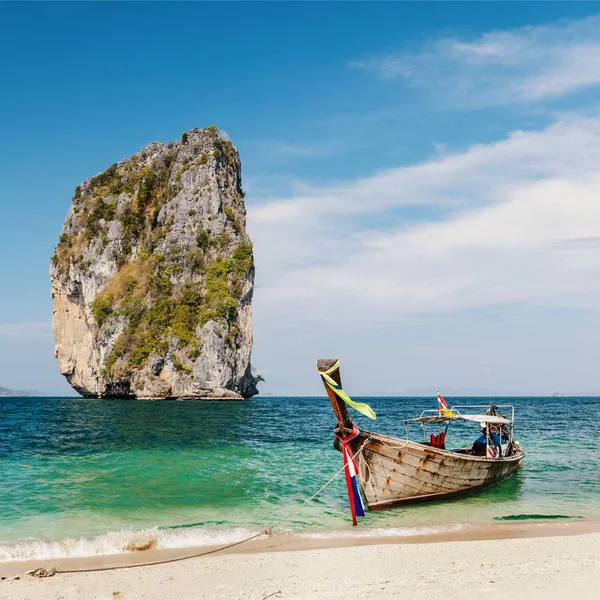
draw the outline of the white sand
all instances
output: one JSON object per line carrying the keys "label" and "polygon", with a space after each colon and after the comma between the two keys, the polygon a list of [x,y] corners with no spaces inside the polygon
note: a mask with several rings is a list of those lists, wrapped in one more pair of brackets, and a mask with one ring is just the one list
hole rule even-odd
{"label": "white sand", "polygon": [[299,599],[386,598],[415,599],[460,598],[528,600],[543,599],[600,599],[600,533],[561,537],[460,541],[420,544],[397,544],[214,556],[163,565],[94,573],[62,574],[43,580],[29,578],[0,582],[0,599],[62,599],[134,600],[142,599],[178,600],[189,599]]}

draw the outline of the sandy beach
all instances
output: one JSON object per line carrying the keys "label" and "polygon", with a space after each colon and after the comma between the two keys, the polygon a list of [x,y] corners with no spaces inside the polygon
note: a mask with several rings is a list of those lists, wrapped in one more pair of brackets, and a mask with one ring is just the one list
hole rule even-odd
{"label": "sandy beach", "polygon": [[[165,564],[85,573],[65,573],[41,580],[27,577],[0,582],[0,599],[145,599],[178,600],[182,598],[262,600],[266,598],[329,599],[363,596],[374,598],[479,598],[490,593],[495,598],[527,599],[576,597],[582,599],[600,598],[600,534],[597,523],[581,523],[492,528],[500,539],[479,539],[481,532],[468,539],[429,542],[412,540],[370,544],[370,540],[363,540],[364,545],[325,547],[317,542],[270,544],[266,541],[256,544],[247,551],[222,555],[214,555]],[[109,564],[104,556],[102,561],[59,561],[62,568],[87,568]],[[536,537],[521,537],[534,533]]]}

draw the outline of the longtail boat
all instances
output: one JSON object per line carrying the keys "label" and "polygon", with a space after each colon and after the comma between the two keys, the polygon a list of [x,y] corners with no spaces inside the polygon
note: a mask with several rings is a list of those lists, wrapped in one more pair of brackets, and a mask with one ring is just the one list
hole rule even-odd
{"label": "longtail boat", "polygon": [[[319,359],[316,364],[337,419],[335,447],[344,452],[344,461],[350,448],[351,471],[356,470],[356,475],[369,510],[380,510],[401,505],[448,498],[481,489],[497,483],[512,475],[519,469],[525,454],[513,437],[514,423],[514,407],[506,405],[481,407],[469,406],[448,406],[438,393],[439,409],[423,411],[419,417],[404,420],[407,435],[404,439],[358,429],[348,414],[347,404],[374,419],[375,413],[367,405],[351,401],[342,388],[338,359]],[[466,448],[446,449],[445,444],[448,427],[455,422],[477,423],[484,439]],[[438,428],[439,434],[432,434],[422,442],[409,440],[409,425],[420,424],[424,431],[432,425]],[[354,502],[361,503],[358,491],[352,494],[350,484],[352,473],[346,475],[355,525]],[[485,412],[473,413],[473,410],[482,408]],[[502,414],[498,410],[504,410],[509,416]]]}

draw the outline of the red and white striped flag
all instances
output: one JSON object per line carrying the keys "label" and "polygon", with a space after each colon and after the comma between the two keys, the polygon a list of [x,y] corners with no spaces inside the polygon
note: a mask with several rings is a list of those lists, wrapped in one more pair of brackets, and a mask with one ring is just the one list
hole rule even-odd
{"label": "red and white striped flag", "polygon": [[438,409],[438,410],[441,414],[441,412],[448,411],[448,405],[444,398],[443,398],[439,392],[437,393]]}

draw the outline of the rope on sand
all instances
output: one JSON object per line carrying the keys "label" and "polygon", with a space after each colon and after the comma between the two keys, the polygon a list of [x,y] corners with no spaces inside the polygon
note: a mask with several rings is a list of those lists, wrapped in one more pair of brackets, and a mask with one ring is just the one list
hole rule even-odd
{"label": "rope on sand", "polygon": [[38,568],[34,570],[26,572],[26,574],[38,578],[44,578],[51,577],[55,575],[60,572],[57,564],[53,564],[45,568]]}
{"label": "rope on sand", "polygon": [[[28,571],[24,574],[37,578],[44,578],[51,577],[59,573],[65,574],[82,573],[119,570],[172,563],[214,554],[240,545],[255,539],[263,535],[271,535],[272,531],[289,519],[302,508],[314,499],[334,481],[342,471],[346,468],[347,464],[344,464],[335,474],[312,495],[301,504],[281,519],[269,527],[257,533],[242,540],[218,547],[213,549],[179,557],[150,562],[83,569],[61,570],[58,565],[54,563],[46,568],[39,568]],[[358,456],[363,450],[370,439],[370,436],[360,447],[353,457]],[[20,576],[3,580],[15,580],[20,579]]]}

